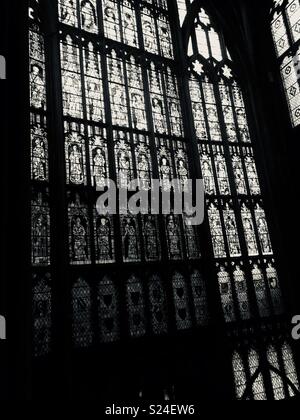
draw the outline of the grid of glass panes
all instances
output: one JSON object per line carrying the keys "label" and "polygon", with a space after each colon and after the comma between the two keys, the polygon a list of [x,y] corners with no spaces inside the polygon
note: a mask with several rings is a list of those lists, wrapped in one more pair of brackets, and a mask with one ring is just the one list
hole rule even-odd
{"label": "grid of glass panes", "polygon": [[35,357],[45,356],[51,351],[52,304],[51,275],[48,271],[51,263],[50,220],[50,208],[49,181],[48,138],[46,84],[45,45],[44,37],[41,28],[39,2],[30,2],[29,9],[29,34],[30,114],[31,139],[30,143],[31,155],[31,186],[32,190],[31,199],[31,261],[32,265],[33,329],[33,353]]}
{"label": "grid of glass panes", "polygon": [[282,1],[275,1],[271,13],[272,19],[271,28],[276,50],[280,63],[280,69],[282,77],[293,126],[295,127],[300,124],[300,94],[299,81],[300,59],[300,4],[299,0],[284,0]]}
{"label": "grid of glass panes", "polygon": [[[221,41],[222,37],[205,11],[201,9],[195,23],[195,28],[191,34],[192,57],[190,65],[190,94],[201,167],[207,198],[207,206],[213,249],[216,260],[221,298],[226,322],[234,322],[238,316],[245,320],[251,316],[251,309],[249,305],[247,283],[252,282],[256,290],[260,315],[265,316],[271,315],[271,303],[268,303],[268,291],[272,294],[273,310],[279,314],[283,311],[280,289],[269,231],[255,158],[250,135],[243,94],[228,63],[220,67],[218,63],[222,60],[231,60],[228,51]],[[239,300],[234,303],[234,291]],[[249,273],[253,269],[253,278],[249,278]],[[268,275],[273,268],[274,275]],[[207,68],[214,69],[209,73]],[[212,81],[218,79],[218,84]]]}
{"label": "grid of glass panes", "polygon": [[[172,261],[201,259],[200,247],[197,229],[189,224],[188,217],[175,215],[166,218],[158,215],[135,216],[131,214],[116,216],[108,215],[98,216],[96,204],[99,195],[95,190],[103,190],[109,177],[113,175],[118,187],[127,187],[129,182],[138,179],[138,187],[151,191],[154,168],[158,168],[162,188],[171,189],[171,181],[177,176],[182,187],[186,188],[190,177],[187,146],[185,140],[178,77],[174,69],[174,56],[172,35],[167,2],[155,0],[146,2],[103,0],[88,2],[59,0],[61,75],[62,82],[66,175],[68,195],[69,243],[69,264],[78,266],[101,265],[110,270],[109,265],[118,262],[128,263],[159,262],[163,255]],[[196,322],[200,325],[207,323],[206,290],[202,274],[198,271],[191,277],[180,274],[188,284],[192,283]],[[144,335],[145,331],[135,324],[140,315],[134,312],[131,320],[130,313],[135,301],[130,299],[137,294],[139,275],[131,276],[129,290],[127,311],[130,319],[131,336]],[[176,316],[182,324],[180,329],[189,328],[193,322],[184,322],[185,315],[182,308]],[[157,331],[159,319],[163,313],[161,308],[160,314],[153,318],[153,332]],[[162,235],[167,246],[166,252],[162,247]],[[117,340],[117,329],[112,338]],[[73,336],[75,343],[77,334]],[[121,249],[116,248],[121,243]],[[74,321],[73,328],[77,328]]]}

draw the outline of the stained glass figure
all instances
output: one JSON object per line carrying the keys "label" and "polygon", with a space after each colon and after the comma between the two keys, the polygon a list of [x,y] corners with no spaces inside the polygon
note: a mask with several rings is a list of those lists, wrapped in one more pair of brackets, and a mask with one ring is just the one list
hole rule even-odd
{"label": "stained glass figure", "polygon": [[188,192],[189,190],[189,184],[188,182],[191,178],[189,169],[189,165],[187,153],[186,144],[182,142],[178,141],[177,142],[173,142],[173,148],[175,156],[176,176],[180,183],[181,190],[184,192]]}
{"label": "stained glass figure", "polygon": [[203,104],[204,99],[201,91],[201,87],[200,83],[194,75],[191,75],[189,84],[190,88],[190,95],[191,97],[193,114],[196,133],[197,138],[200,140],[208,140],[208,133]]}
{"label": "stained glass figure", "polygon": [[256,166],[253,155],[252,149],[245,149],[245,163],[248,180],[251,194],[254,195],[260,195],[261,193],[260,184],[259,180]]}
{"label": "stained glass figure", "polygon": [[135,47],[139,47],[137,28],[136,11],[134,1],[129,1],[123,0],[120,5],[121,11],[122,20],[123,34],[123,42],[128,45]]}
{"label": "stained glass figure", "polygon": [[270,316],[270,307],[268,299],[266,290],[265,279],[262,271],[258,266],[257,264],[254,264],[252,271],[252,275],[257,301],[259,313],[261,317],[266,317]]}
{"label": "stained glass figure", "polygon": [[246,242],[248,250],[248,255],[251,256],[256,256],[260,253],[258,253],[258,248],[256,238],[255,229],[252,215],[250,209],[244,204],[243,203],[241,210],[242,219],[245,235]]}
{"label": "stained glass figure", "polygon": [[98,27],[97,6],[97,0],[84,0],[80,2],[81,24],[81,29],[87,31],[87,32],[98,33]]}
{"label": "stained glass figure", "polygon": [[259,235],[262,251],[264,255],[272,255],[273,253],[269,230],[266,218],[265,212],[258,204],[255,210],[255,211],[255,213],[256,221]]}
{"label": "stained glass figure", "polygon": [[140,255],[140,239],[138,221],[137,217],[129,215],[127,216],[121,216],[122,241],[123,255],[124,262],[136,262],[140,261],[141,256]]}
{"label": "stained glass figure", "polygon": [[171,29],[170,24],[168,20],[168,17],[161,13],[158,17],[157,21],[159,41],[160,45],[160,55],[164,57],[169,59],[173,59],[174,58],[173,51],[173,46]]}
{"label": "stained glass figure", "polygon": [[83,109],[82,86],[80,63],[80,50],[78,44],[68,35],[65,40],[61,41],[61,56],[62,78],[63,101],[64,115],[76,118],[83,118]]}
{"label": "stained glass figure", "polygon": [[162,190],[165,191],[170,191],[172,184],[171,186],[172,181],[175,177],[174,176],[174,170],[173,166],[171,148],[170,143],[166,140],[160,139],[156,139],[157,153],[159,168],[159,172]]}
{"label": "stained glass figure", "polygon": [[238,302],[240,311],[240,315],[242,319],[246,320],[250,318],[250,311],[248,295],[248,291],[245,273],[239,265],[237,265],[233,273],[234,280],[235,284],[236,293],[238,298]]}
{"label": "stained glass figure", "polygon": [[109,277],[106,276],[99,282],[98,302],[99,328],[100,326],[100,338],[101,342],[108,343],[113,342],[119,339],[120,334],[119,311],[119,304],[117,291],[116,287],[114,283]]}
{"label": "stained glass figure", "polygon": [[29,45],[30,67],[30,103],[32,107],[38,110],[46,110],[46,79],[45,58],[44,43],[44,39],[37,24],[31,24],[29,35]]}
{"label": "stained glass figure", "polygon": [[69,220],[69,240],[70,260],[71,264],[76,265],[87,264],[91,264],[90,234],[90,224],[88,216],[88,210],[86,205],[81,199],[78,193],[74,199],[70,199],[68,210]]}
{"label": "stained glass figure", "polygon": [[104,110],[103,93],[102,79],[101,62],[100,58],[99,53],[91,42],[84,49],[84,65],[85,85],[86,107],[87,118],[92,121],[97,122],[104,122],[105,120]]}
{"label": "stained glass figure", "polygon": [[229,195],[231,192],[228,175],[225,157],[224,156],[224,149],[221,147],[216,146],[213,150],[214,150],[214,160],[218,179],[219,189],[221,195]]}
{"label": "stained glass figure", "polygon": [[220,124],[217,107],[214,89],[214,85],[210,82],[208,78],[205,78],[205,80],[202,84],[203,93],[205,102],[209,128],[211,141],[218,141],[222,140]]}
{"label": "stained glass figure", "polygon": [[32,266],[46,266],[50,265],[50,255],[51,251],[50,240],[50,216],[49,197],[49,193],[46,189],[46,192],[38,191],[33,191],[32,201],[31,206],[31,216],[32,220],[31,224],[32,258]]}
{"label": "stained glass figure", "polygon": [[102,3],[103,8],[104,26],[104,33],[107,38],[120,42],[121,40],[121,29],[119,12],[118,3],[116,0],[103,0]]}
{"label": "stained glass figure", "polygon": [[95,214],[94,218],[95,220],[94,224],[95,234],[94,232],[95,239],[96,261],[97,265],[98,264],[110,263],[115,262],[115,253],[114,232],[114,228],[113,217],[110,215],[105,215],[99,216],[95,209]]}
{"label": "stained glass figure", "polygon": [[160,275],[155,274],[150,277],[149,282],[149,296],[152,325],[152,330],[154,334],[159,335],[166,334],[168,331],[167,306],[166,294],[161,280]]}
{"label": "stained glass figure", "polygon": [[36,274],[33,274],[33,281],[34,285],[33,292],[33,331],[34,353],[35,358],[45,356],[50,353],[51,349],[52,331],[52,302],[51,279],[51,275],[47,273],[42,277]]}
{"label": "stained glass figure", "polygon": [[119,188],[128,189],[129,183],[135,179],[134,175],[133,166],[133,162],[131,146],[129,137],[129,133],[121,131],[114,131],[115,149],[115,153],[117,173],[118,184]]}
{"label": "stained glass figure", "polygon": [[111,55],[108,56],[108,64],[109,78],[110,94],[112,113],[113,124],[119,126],[128,127],[129,122],[128,117],[128,106],[126,90],[125,85],[125,72],[124,63],[120,57],[118,57],[115,51],[112,51]]}
{"label": "stained glass figure", "polygon": [[140,130],[147,130],[148,126],[147,122],[145,105],[144,94],[142,71],[141,66],[135,60],[133,55],[127,63],[128,85],[129,95],[130,99],[131,111],[131,116],[133,128]]}
{"label": "stained glass figure", "polygon": [[88,128],[90,161],[91,185],[97,188],[102,188],[106,185],[109,178],[109,162],[108,158],[107,135],[105,129],[101,129],[97,127],[93,127],[89,126]]}
{"label": "stained glass figure", "polygon": [[59,18],[61,23],[71,26],[73,26],[77,27],[78,25],[77,12],[78,14],[77,5],[77,0],[59,0],[59,8],[58,6],[59,12]]}
{"label": "stained glass figure", "polygon": [[191,279],[191,284],[193,297],[194,307],[196,322],[198,326],[203,326],[208,324],[209,320],[209,316],[207,296],[207,289],[204,278],[198,269],[194,269],[192,272],[190,279]]}
{"label": "stained glass figure", "polygon": [[134,140],[137,171],[138,178],[139,184],[139,188],[142,190],[147,191],[151,189],[151,182],[153,175],[152,160],[148,158],[151,156],[150,143],[149,139],[147,136],[136,134],[134,134]]}
{"label": "stained glass figure", "polygon": [[179,216],[172,214],[168,216],[165,216],[166,230],[168,245],[168,255],[171,260],[178,260],[182,259],[183,255],[183,248]]}
{"label": "stained glass figure", "polygon": [[189,300],[186,281],[183,275],[179,272],[175,272],[173,276],[172,285],[173,283],[173,290],[174,302],[176,313],[176,322],[178,330],[184,330],[192,328],[191,312],[190,314]]}
{"label": "stained glass figure", "polygon": [[242,160],[237,149],[235,148],[231,148],[231,156],[233,169],[235,180],[236,190],[239,195],[246,195],[248,194],[245,177],[244,173]]}
{"label": "stained glass figure", "polygon": [[273,304],[273,307],[275,314],[279,315],[283,313],[284,309],[283,300],[282,294],[280,286],[278,274],[273,262],[269,262],[267,267],[266,269],[266,273],[270,291]]}
{"label": "stained glass figure", "polygon": [[221,219],[220,215],[220,211],[218,209],[215,205],[216,204],[211,204],[208,209],[209,220],[212,240],[214,251],[215,257],[218,258],[226,258],[226,254],[224,238]]}
{"label": "stained glass figure", "polygon": [[221,299],[225,322],[233,322],[236,320],[234,306],[234,305],[231,282],[230,276],[228,272],[224,266],[221,266],[218,275],[218,279]]}
{"label": "stained glass figure", "polygon": [[72,289],[72,300],[73,318],[72,322],[73,336],[73,342],[75,347],[80,348],[86,348],[91,346],[93,341],[93,334],[91,320],[91,290],[89,284],[83,279],[81,278],[77,280]]}
{"label": "stained glass figure", "polygon": [[78,131],[66,132],[65,148],[66,160],[66,178],[68,184],[79,185],[86,185],[87,181],[86,172],[86,154],[84,132],[84,128],[82,124],[78,129]]}
{"label": "stained glass figure", "polygon": [[164,75],[166,93],[167,97],[168,107],[168,111],[171,128],[171,135],[176,136],[183,137],[184,133],[183,132],[183,121],[180,101],[179,96],[178,83],[177,78],[170,68],[167,68]]}
{"label": "stained glass figure", "polygon": [[207,146],[205,145],[199,145],[199,151],[202,171],[202,175],[204,182],[205,191],[207,195],[216,195],[216,187],[215,182],[214,171],[211,157],[210,152]]}
{"label": "stained glass figure", "polygon": [[161,72],[156,68],[154,62],[151,65],[151,70],[149,70],[149,75],[150,93],[153,119],[155,132],[162,134],[168,134],[168,129],[166,117],[166,112],[163,93],[163,76]]}
{"label": "stained glass figure", "polygon": [[133,274],[129,279],[126,284],[127,296],[127,307],[129,319],[129,327],[131,336],[136,338],[144,336],[146,332],[145,304],[143,287],[140,279]]}
{"label": "stained glass figure", "polygon": [[31,119],[32,120],[31,127],[31,162],[32,166],[31,171],[31,180],[36,181],[43,182],[48,181],[49,176],[48,167],[48,144],[46,126],[45,128],[46,121],[41,117],[37,115],[32,114]]}
{"label": "stained glass figure", "polygon": [[144,47],[146,51],[154,54],[158,54],[159,53],[158,46],[158,40],[156,30],[157,30],[154,16],[152,11],[146,7],[142,7],[141,10],[141,15],[143,32],[144,42]]}
{"label": "stained glass figure", "polygon": [[143,231],[144,241],[145,257],[146,261],[156,261],[160,260],[161,252],[160,240],[159,235],[159,225],[157,217],[153,215],[149,214],[147,215],[143,215]]}
{"label": "stained glass figure", "polygon": [[240,244],[237,227],[235,214],[228,204],[227,203],[226,208],[223,212],[224,216],[224,220],[228,243],[230,255],[232,257],[237,257],[241,256],[241,249]]}

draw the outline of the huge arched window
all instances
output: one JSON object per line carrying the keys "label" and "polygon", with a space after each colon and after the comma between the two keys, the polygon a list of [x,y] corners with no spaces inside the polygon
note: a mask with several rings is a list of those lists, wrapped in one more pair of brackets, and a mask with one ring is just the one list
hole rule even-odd
{"label": "huge arched window", "polygon": [[276,0],[271,12],[272,20],[271,27],[275,45],[288,104],[293,127],[300,125],[300,92],[299,88],[300,74],[300,24],[300,4],[299,0]]}
{"label": "huge arched window", "polygon": [[[73,347],[83,349],[128,338],[136,340],[148,335],[181,334],[187,330],[207,326],[216,315],[207,309],[213,285],[219,300],[213,304],[222,308],[224,325],[283,314],[283,306],[276,264],[250,127],[240,81],[241,73],[231,57],[218,23],[199,5],[198,10],[190,0],[176,2],[171,0],[60,0],[56,2],[39,1],[52,19],[42,20],[38,1],[32,1],[30,12],[30,66],[32,149],[32,265],[36,284],[34,306],[41,305],[45,311],[34,310],[36,356],[51,352],[52,312],[65,312],[60,306],[66,300],[71,319],[64,320],[72,330]],[[154,178],[161,181],[160,194],[172,189],[171,179],[178,178],[184,187],[188,179],[200,177],[204,180],[206,196],[206,218],[204,228],[191,226],[186,215],[178,215],[172,207],[169,214],[98,214],[96,203],[108,177],[125,188],[131,180],[138,179],[138,186],[151,192]],[[260,357],[253,350],[249,355],[247,378],[258,372]],[[259,400],[265,396],[263,379],[258,376],[251,392]],[[182,53],[180,22],[186,33],[186,51]],[[235,355],[236,370],[241,371],[242,359]],[[61,233],[51,222],[60,221]],[[207,272],[214,284],[208,287]],[[244,373],[238,388],[243,388]],[[56,296],[62,289],[65,296]]]}

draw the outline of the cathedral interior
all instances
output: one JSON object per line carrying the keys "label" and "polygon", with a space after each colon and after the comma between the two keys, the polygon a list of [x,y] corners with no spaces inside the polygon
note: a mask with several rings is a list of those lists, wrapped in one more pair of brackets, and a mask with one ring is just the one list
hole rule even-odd
{"label": "cathedral interior", "polygon": [[[300,114],[300,0],[34,0],[4,0],[1,13],[1,53],[7,60],[7,80],[0,82],[2,145],[0,161],[2,203],[1,214],[0,314],[7,317],[7,341],[0,344],[0,399],[69,399],[107,401],[163,401],[300,400],[300,342],[292,338],[292,318],[300,314],[298,249],[299,213],[297,209]],[[184,186],[188,179],[203,179],[205,190],[205,218],[200,226],[189,225],[187,214],[178,215],[172,208],[169,214],[98,214],[96,204],[107,179],[115,181],[119,187],[136,179],[151,194],[153,180],[161,180],[161,187],[172,190],[170,182],[176,177]]]}

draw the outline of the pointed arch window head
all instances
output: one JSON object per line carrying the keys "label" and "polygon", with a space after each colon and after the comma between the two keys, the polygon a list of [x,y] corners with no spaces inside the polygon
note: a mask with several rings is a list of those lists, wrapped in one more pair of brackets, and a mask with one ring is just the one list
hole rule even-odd
{"label": "pointed arch window head", "polygon": [[291,118],[293,126],[295,127],[300,125],[300,59],[300,0],[276,0],[271,11],[271,28],[277,55],[279,60],[279,65]]}

